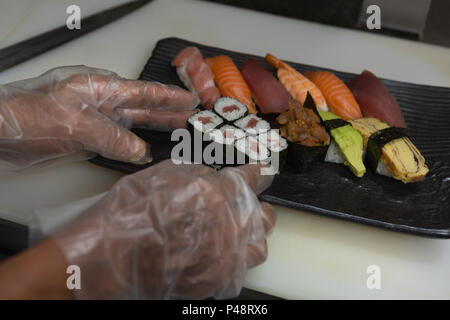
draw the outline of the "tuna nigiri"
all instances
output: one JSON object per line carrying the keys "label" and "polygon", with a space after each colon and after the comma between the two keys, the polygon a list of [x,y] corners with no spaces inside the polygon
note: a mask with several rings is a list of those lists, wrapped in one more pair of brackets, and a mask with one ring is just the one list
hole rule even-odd
{"label": "tuna nigiri", "polygon": [[280,113],[285,111],[288,109],[289,95],[281,83],[267,70],[264,67],[261,63],[253,59],[248,59],[242,64],[240,69],[245,80],[250,88],[254,98],[262,113]]}
{"label": "tuna nigiri", "polygon": [[211,69],[214,75],[214,80],[223,96],[231,97],[236,99],[247,106],[249,112],[255,114],[257,113],[255,105],[252,99],[251,92],[240,72],[230,57],[223,55],[205,59],[205,61]]}
{"label": "tuna nigiri", "polygon": [[328,106],[334,114],[345,120],[349,120],[361,118],[362,114],[359,106],[352,93],[346,85],[337,76],[330,72],[326,71],[316,71],[312,72],[306,72],[305,76],[313,82],[320,90],[325,97]]}
{"label": "tuna nigiri", "polygon": [[308,91],[310,93],[315,103],[318,110],[323,111],[328,111],[326,101],[321,91],[315,86],[316,85],[300,73],[287,64],[278,59],[271,54],[267,54],[265,58],[268,63],[277,69],[277,75],[280,81],[294,99],[298,101],[303,105],[303,104],[306,99]]}
{"label": "tuna nigiri", "polygon": [[348,85],[359,104],[363,113],[367,117],[373,117],[383,121],[394,127],[406,128],[406,123],[396,100],[389,92],[380,79],[379,79],[372,73],[366,70],[361,73],[362,74],[354,78]]}
{"label": "tuna nigiri", "polygon": [[177,73],[180,79],[191,92],[199,97],[201,104],[207,109],[212,109],[213,105],[220,97],[220,93],[214,82],[214,76],[208,65],[204,61],[201,53],[199,49],[191,46],[186,48],[179,52],[172,62],[172,66],[177,67]]}

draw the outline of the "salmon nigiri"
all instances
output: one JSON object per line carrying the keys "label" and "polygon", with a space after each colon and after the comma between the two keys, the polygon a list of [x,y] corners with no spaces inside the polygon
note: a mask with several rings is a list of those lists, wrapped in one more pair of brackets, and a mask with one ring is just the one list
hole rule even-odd
{"label": "salmon nigiri", "polygon": [[305,76],[311,80],[321,91],[325,97],[327,104],[333,113],[345,120],[351,120],[361,118],[362,114],[359,105],[349,88],[345,84],[345,83],[332,73],[327,71],[317,71],[311,72],[305,72]]}
{"label": "salmon nigiri", "polygon": [[222,96],[235,98],[247,106],[249,112],[255,114],[258,112],[252,99],[251,92],[239,70],[230,57],[223,55],[205,59],[206,62],[214,74],[214,80],[220,91]]}
{"label": "salmon nigiri", "polygon": [[277,69],[277,75],[280,81],[294,99],[298,101],[302,104],[305,102],[308,92],[310,93],[315,103],[318,110],[323,111],[328,111],[326,101],[321,91],[317,88],[315,84],[308,79],[299,72],[287,64],[268,53],[265,58],[268,63]]}

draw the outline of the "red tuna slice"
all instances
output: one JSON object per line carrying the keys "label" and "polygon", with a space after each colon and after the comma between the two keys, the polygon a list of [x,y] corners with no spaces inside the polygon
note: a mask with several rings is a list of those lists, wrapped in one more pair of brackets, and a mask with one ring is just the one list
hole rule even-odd
{"label": "red tuna slice", "polygon": [[200,122],[204,125],[211,123],[213,123],[212,119],[210,118],[212,117],[199,117],[198,120]]}
{"label": "red tuna slice", "polygon": [[251,91],[257,104],[259,107],[262,113],[280,113],[286,111],[288,107],[289,96],[286,90],[283,86],[269,71],[265,69],[261,63],[253,59],[247,59],[241,66],[241,72]]}
{"label": "red tuna slice", "polygon": [[396,100],[389,92],[381,80],[372,73],[370,71],[364,70],[361,74],[352,79],[348,85],[349,89],[351,90],[359,105],[364,116],[377,118],[387,123],[392,126],[402,128],[406,128],[406,123]]}
{"label": "red tuna slice", "polygon": [[205,62],[199,49],[195,47],[187,47],[179,52],[172,62],[172,66],[177,67],[177,71],[181,81],[186,85],[190,91],[198,95],[201,103],[206,109],[212,109],[213,105],[220,97],[220,92],[214,82],[214,76],[210,68]]}
{"label": "red tuna slice", "polygon": [[232,105],[224,107],[222,111],[225,113],[236,111],[240,111],[240,108],[238,106],[234,105]]}

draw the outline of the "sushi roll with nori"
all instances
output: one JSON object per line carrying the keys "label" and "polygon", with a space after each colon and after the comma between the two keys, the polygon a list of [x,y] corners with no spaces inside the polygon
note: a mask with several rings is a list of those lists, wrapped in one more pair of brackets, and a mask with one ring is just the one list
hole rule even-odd
{"label": "sushi roll with nori", "polygon": [[272,129],[265,133],[263,133],[258,136],[259,140],[263,145],[267,147],[270,153],[270,159],[272,166],[278,166],[279,170],[280,171],[284,169],[286,162],[288,150],[288,141],[279,135],[278,130]]}
{"label": "sushi roll with nori", "polygon": [[224,125],[219,129],[215,129],[207,133],[209,137],[212,142],[207,148],[212,148],[212,152],[210,152],[213,156],[214,159],[211,164],[219,165],[232,166],[236,164],[236,156],[235,145],[236,141],[245,137],[246,135],[244,131],[231,125]]}
{"label": "sushi roll with nori", "polygon": [[319,111],[319,114],[326,128],[332,139],[325,158],[325,162],[331,162],[340,164],[344,164],[349,167],[352,172],[358,177],[362,177],[366,171],[363,161],[363,139],[361,135],[357,130],[353,128],[351,124],[331,112],[325,112]]}
{"label": "sushi roll with nori", "polygon": [[239,128],[245,131],[247,134],[254,135],[260,134],[266,132],[271,129],[270,128],[270,124],[266,121],[253,114],[250,114],[245,117],[234,122],[234,125]]}
{"label": "sushi roll with nori", "polygon": [[368,167],[375,172],[379,174],[388,176],[406,183],[414,182],[422,180],[429,171],[424,158],[419,151],[405,134],[404,130],[399,128],[391,127],[387,124],[375,118],[361,118],[350,121],[353,127],[362,135],[366,151],[365,160]]}
{"label": "sushi roll with nori", "polygon": [[191,135],[191,153],[190,160],[195,163],[203,163],[203,152],[204,150],[210,142],[210,136],[207,134],[211,131],[220,127],[223,123],[223,119],[213,112],[208,110],[204,110],[196,113],[189,117],[187,122],[187,126],[189,131]]}
{"label": "sushi roll with nori", "polygon": [[201,133],[202,137],[209,131],[215,129],[219,127],[223,124],[223,119],[219,116],[213,112],[208,110],[204,110],[196,113],[189,117],[188,122],[188,127],[191,132],[196,132]]}
{"label": "sushi roll with nori", "polygon": [[231,123],[235,122],[235,121],[244,117],[248,114],[248,109],[246,106],[236,99],[228,97],[224,97],[219,99],[218,99],[214,105],[214,111],[226,121],[226,122]]}
{"label": "sushi roll with nori", "polygon": [[308,170],[316,163],[324,160],[328,148],[330,143],[330,137],[324,127],[318,114],[314,104],[310,95],[308,94],[304,106],[294,99],[290,99],[289,104],[289,110],[280,114],[276,120],[280,127],[281,136],[287,139],[289,146],[288,151],[287,162],[296,172],[303,172]]}
{"label": "sushi roll with nori", "polygon": [[238,140],[235,144],[237,161],[238,165],[250,163],[258,163],[256,162],[268,163],[270,159],[270,153],[268,149],[258,139],[258,137],[250,135]]}

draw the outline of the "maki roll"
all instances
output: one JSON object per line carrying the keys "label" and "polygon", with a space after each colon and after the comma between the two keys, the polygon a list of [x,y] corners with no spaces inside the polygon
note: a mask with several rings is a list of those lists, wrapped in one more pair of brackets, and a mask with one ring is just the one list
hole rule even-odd
{"label": "maki roll", "polygon": [[296,100],[290,98],[289,105],[289,110],[280,114],[276,120],[280,127],[281,136],[287,139],[289,145],[287,163],[294,169],[299,172],[303,172],[309,170],[316,162],[324,160],[330,141],[330,137],[325,129],[317,113],[314,102],[309,94],[308,95],[303,106]]}
{"label": "maki roll", "polygon": [[270,130],[270,126],[269,122],[266,121],[253,114],[250,114],[245,117],[241,119],[234,122],[234,125],[239,128],[245,131],[247,134],[254,135],[260,134]]}
{"label": "maki roll", "polygon": [[206,148],[212,148],[213,159],[210,164],[231,166],[236,164],[236,158],[235,145],[236,141],[245,137],[246,135],[244,131],[240,129],[230,125],[224,125],[219,129],[215,129],[207,133],[209,136],[212,143]]}
{"label": "maki roll", "polygon": [[350,123],[342,119],[336,115],[330,112],[318,112],[326,128],[332,139],[325,158],[325,162],[331,162],[340,164],[344,164],[349,167],[352,172],[358,177],[362,177],[366,171],[363,161],[363,139],[360,133],[355,129],[354,129]]}
{"label": "maki roll", "polygon": [[187,121],[187,126],[189,131],[191,135],[191,156],[185,156],[195,163],[203,163],[203,151],[210,142],[210,136],[207,134],[211,131],[220,127],[223,123],[223,119],[213,112],[208,110],[204,110],[196,113],[189,117]]}
{"label": "maki roll", "polygon": [[353,127],[362,135],[366,152],[365,160],[368,167],[378,174],[388,176],[406,183],[414,182],[422,180],[429,171],[424,158],[419,151],[405,134],[404,130],[399,128],[391,127],[387,124],[375,118],[362,118],[350,121]]}
{"label": "maki roll", "polygon": [[259,141],[265,146],[266,146],[270,153],[270,159],[272,166],[274,165],[278,167],[280,171],[284,169],[286,162],[288,150],[288,144],[287,140],[280,136],[277,130],[273,129],[269,131],[260,135],[259,136]]}
{"label": "maki roll", "polygon": [[236,152],[237,164],[243,164],[261,162],[265,163],[269,162],[270,153],[266,146],[259,141],[258,137],[250,135],[238,140],[235,144]]}
{"label": "maki roll", "polygon": [[219,98],[214,105],[214,111],[226,121],[226,122],[231,123],[235,122],[235,121],[244,117],[248,114],[248,110],[246,106],[239,101],[233,98],[227,97]]}
{"label": "maki roll", "polygon": [[193,133],[197,133],[201,134],[202,138],[207,132],[220,127],[223,123],[223,119],[213,112],[208,110],[205,110],[197,112],[188,118],[188,129]]}

